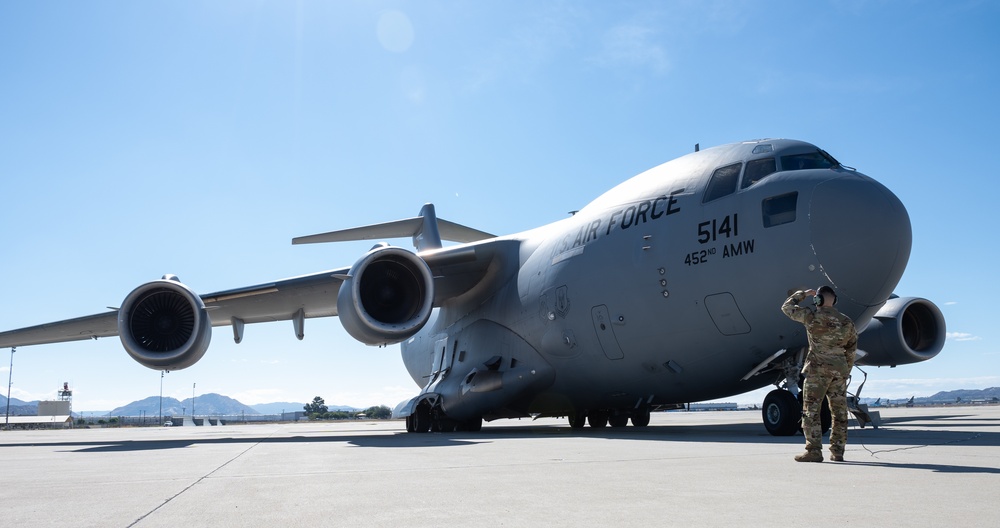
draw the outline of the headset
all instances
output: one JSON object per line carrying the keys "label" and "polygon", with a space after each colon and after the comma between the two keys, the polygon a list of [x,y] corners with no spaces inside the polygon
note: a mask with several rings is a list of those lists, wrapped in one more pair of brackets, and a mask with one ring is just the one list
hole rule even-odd
{"label": "headset", "polygon": [[817,288],[817,294],[813,298],[813,303],[817,306],[823,305],[827,298],[824,294],[824,292],[828,292],[829,295],[832,295],[833,300],[831,306],[837,304],[838,299],[836,294],[832,287],[825,285]]}

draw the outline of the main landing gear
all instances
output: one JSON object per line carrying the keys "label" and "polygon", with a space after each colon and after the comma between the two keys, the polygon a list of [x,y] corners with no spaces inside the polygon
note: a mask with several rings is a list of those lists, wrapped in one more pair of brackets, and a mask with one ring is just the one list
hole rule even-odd
{"label": "main landing gear", "polygon": [[[790,351],[783,349],[778,351],[758,365],[743,377],[743,381],[762,373],[777,371],[781,377],[775,384],[778,388],[768,393],[763,401],[762,417],[765,428],[773,436],[789,436],[799,434],[802,430],[801,426],[802,412],[802,394],[800,388],[804,380],[801,374],[806,351],[804,347]],[[823,433],[828,432],[833,422],[828,403],[825,399],[821,409],[821,421]]]}
{"label": "main landing gear", "polygon": [[648,425],[650,421],[650,409],[620,410],[596,409],[598,410],[580,411],[569,415],[568,420],[572,429],[582,429],[588,422],[591,428],[603,428],[609,425],[613,428],[618,428],[627,426],[630,420],[633,426],[638,427],[644,427]]}
{"label": "main landing gear", "polygon": [[482,418],[472,420],[460,421],[449,418],[433,410],[426,400],[418,405],[414,413],[406,417],[406,432],[411,433],[444,432],[453,432],[457,431],[468,432],[476,432],[482,430]]}

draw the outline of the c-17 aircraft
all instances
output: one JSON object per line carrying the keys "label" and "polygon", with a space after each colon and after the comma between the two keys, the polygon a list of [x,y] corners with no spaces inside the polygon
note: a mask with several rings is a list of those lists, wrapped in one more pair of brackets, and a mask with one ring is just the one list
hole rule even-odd
{"label": "c-17 aircraft", "polygon": [[927,360],[938,354],[944,345],[945,320],[931,300],[893,295],[911,253],[911,226],[901,200],[877,181],[842,164],[816,145],[785,138],[741,142],[696,151],[626,180],[565,219],[521,233],[499,237],[437,218],[433,204],[424,205],[417,217],[293,239],[293,244],[412,237],[415,251],[379,242],[352,266],[199,296],[172,275],[138,286],[115,311],[0,333],[0,347],[14,347],[118,335],[129,356],[148,368],[168,371],[191,367],[206,353],[215,326],[231,325],[236,343],[243,341],[245,324],[290,319],[300,340],[306,318],[338,316],[348,333],[363,344],[378,346],[400,343],[405,366],[420,390],[415,397],[396,406],[394,417],[405,417],[407,432],[479,430],[484,420],[515,417],[568,416],[571,427],[647,426],[651,411],[730,396],[775,384],[761,408],[765,428],[774,435],[791,435],[799,431],[801,370],[807,341],[803,326],[782,314],[780,304],[795,290],[831,285],[839,298],[838,308],[854,320],[860,332],[858,365],[893,366]]}

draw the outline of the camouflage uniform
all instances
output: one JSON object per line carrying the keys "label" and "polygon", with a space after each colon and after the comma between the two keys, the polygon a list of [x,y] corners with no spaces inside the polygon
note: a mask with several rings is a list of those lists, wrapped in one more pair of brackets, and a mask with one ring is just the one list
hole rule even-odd
{"label": "camouflage uniform", "polygon": [[857,332],[852,320],[831,306],[818,307],[815,311],[798,305],[807,296],[805,291],[797,291],[783,303],[782,310],[788,317],[804,324],[807,330],[809,346],[803,370],[804,375],[802,428],[805,434],[807,452],[822,453],[822,428],[820,413],[824,396],[828,399],[833,421],[830,437],[830,451],[832,456],[843,456],[846,444],[848,412],[846,401],[847,379],[854,364],[857,345]]}

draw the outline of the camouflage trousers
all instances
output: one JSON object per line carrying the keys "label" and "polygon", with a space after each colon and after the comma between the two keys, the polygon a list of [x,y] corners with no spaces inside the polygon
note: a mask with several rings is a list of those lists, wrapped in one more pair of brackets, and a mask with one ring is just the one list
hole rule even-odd
{"label": "camouflage trousers", "polygon": [[833,420],[830,436],[830,452],[834,455],[843,455],[845,449],[847,437],[848,413],[846,398],[847,384],[847,376],[838,370],[827,368],[808,366],[804,371],[802,428],[806,439],[806,450],[822,451],[822,433],[821,412],[824,396],[828,401]]}

